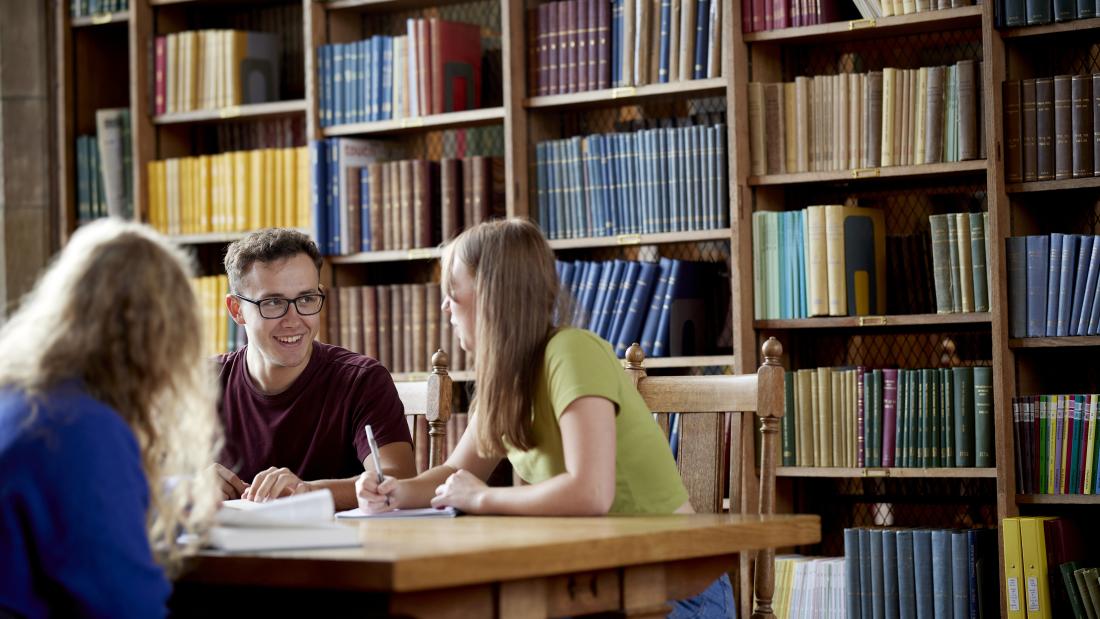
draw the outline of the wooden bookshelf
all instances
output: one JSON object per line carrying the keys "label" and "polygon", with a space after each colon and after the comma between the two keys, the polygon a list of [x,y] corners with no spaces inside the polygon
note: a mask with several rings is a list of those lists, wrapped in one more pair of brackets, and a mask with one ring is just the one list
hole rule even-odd
{"label": "wooden bookshelf", "polygon": [[120,12],[105,13],[87,16],[72,18],[71,25],[74,28],[81,28],[105,25],[115,23],[125,23],[130,20],[130,11],[118,11]]}
{"label": "wooden bookshelf", "polygon": [[1090,189],[1100,187],[1100,177],[1084,177],[1074,179],[1020,183],[1015,183],[1006,185],[1006,192],[1010,194],[1019,194],[1039,192],[1046,192],[1079,189]]}
{"label": "wooden bookshelf", "polygon": [[[413,372],[409,373],[390,373],[394,382],[417,382],[426,381],[430,375],[428,372]],[[473,382],[476,374],[472,371],[449,371],[448,374],[454,382]]]}
{"label": "wooden bookshelf", "polygon": [[504,107],[488,108],[382,121],[340,125],[324,128],[322,132],[325,137],[389,135],[432,130],[471,128],[502,122],[505,117]]}
{"label": "wooden bookshelf", "polygon": [[549,241],[550,246],[556,250],[609,247],[637,245],[649,245],[717,241],[729,241],[731,230],[726,228],[712,230],[651,234],[631,234],[602,237],[595,237],[576,239],[559,239]]}
{"label": "wooden bookshelf", "polygon": [[1100,505],[1100,495],[1058,495],[1036,494],[1019,494],[1015,496],[1017,503],[1025,505]]}
{"label": "wooden bookshelf", "polygon": [[1001,29],[999,32],[1001,37],[1005,39],[1014,39],[1083,32],[1094,30],[1100,27],[1100,18],[1087,18],[1041,25],[1018,27]]}
{"label": "wooden bookshelf", "polygon": [[757,320],[752,323],[755,328],[761,330],[837,329],[856,329],[906,327],[933,327],[963,325],[990,325],[993,316],[988,312],[970,312],[972,313],[928,314],[873,316],[827,317],[800,319],[766,320]]}
{"label": "wooden bookshelf", "polygon": [[267,117],[274,117],[298,114],[305,114],[307,107],[306,100],[291,100],[226,107],[217,109],[198,110],[153,116],[152,121],[154,125],[163,125],[228,121],[243,119]]}
{"label": "wooden bookshelf", "polygon": [[888,468],[816,467],[782,467],[777,467],[777,477],[800,478],[860,478],[957,479],[997,478],[997,468],[918,468],[892,467]]}
{"label": "wooden bookshelf", "polygon": [[971,160],[960,162],[903,166],[892,166],[860,169],[832,172],[812,172],[758,176],[749,176],[747,183],[751,186],[765,186],[786,185],[802,183],[845,182],[853,182],[878,179],[891,179],[970,174],[986,171],[987,165],[986,160]]}
{"label": "wooden bookshelf", "polygon": [[707,356],[671,357],[658,357],[646,358],[643,365],[647,369],[690,368],[718,366],[732,366],[734,363],[734,355],[709,355]]}
{"label": "wooden bookshelf", "polygon": [[1100,346],[1100,336],[1074,336],[1072,337],[1046,337],[1024,338],[1014,338],[1009,340],[1009,347],[1013,349],[1054,348],[1079,348]]}
{"label": "wooden bookshelf", "polygon": [[466,3],[470,0],[333,0],[320,3],[326,11],[334,11],[369,12],[374,13],[407,11],[431,7],[440,7],[457,4]]}
{"label": "wooden bookshelf", "polygon": [[929,32],[981,27],[982,6],[976,5],[898,16],[892,16],[873,19],[861,19],[750,33],[744,35],[744,42],[754,43],[814,44],[870,38],[905,36]]}
{"label": "wooden bookshelf", "polygon": [[723,77],[710,79],[687,80],[661,84],[653,84],[635,87],[629,87],[595,90],[567,94],[531,97],[525,100],[525,106],[529,109],[547,109],[580,108],[610,105],[614,106],[640,103],[682,96],[723,96],[727,81]]}
{"label": "wooden bookshelf", "polygon": [[430,260],[439,259],[442,254],[441,247],[404,250],[392,250],[372,252],[363,252],[341,256],[333,256],[328,259],[332,264],[339,265],[374,263],[385,263]]}
{"label": "wooden bookshelf", "polygon": [[[226,233],[213,233],[178,235],[170,235],[171,240],[180,245],[197,245],[226,244],[245,237],[249,232],[230,232]],[[298,230],[301,232],[308,234],[308,230]]]}

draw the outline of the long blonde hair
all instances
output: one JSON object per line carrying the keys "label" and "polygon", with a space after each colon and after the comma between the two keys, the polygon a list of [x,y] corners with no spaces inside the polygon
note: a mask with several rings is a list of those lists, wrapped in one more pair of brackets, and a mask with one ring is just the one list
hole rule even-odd
{"label": "long blonde hair", "polygon": [[559,303],[561,294],[553,252],[537,227],[525,219],[508,219],[483,223],[466,230],[444,249],[442,271],[443,293],[450,294],[450,274],[456,260],[470,269],[475,284],[476,310],[476,396],[470,408],[478,414],[478,450],[485,458],[505,454],[504,440],[523,451],[533,447],[531,412],[534,391],[539,380],[546,343],[557,325],[568,322],[567,304]]}
{"label": "long blonde hair", "polygon": [[[151,497],[146,529],[157,559],[173,574],[179,566],[182,549],[175,543],[180,531],[199,534],[217,506],[217,488],[212,474],[205,471],[220,450],[221,430],[215,411],[217,392],[212,365],[201,353],[199,309],[189,276],[193,271],[189,257],[146,226],[103,219],[80,228],[0,332],[0,385],[23,391],[34,407],[55,386],[76,379],[87,393],[113,408],[136,434]],[[171,490],[166,487],[171,476],[180,476]]]}

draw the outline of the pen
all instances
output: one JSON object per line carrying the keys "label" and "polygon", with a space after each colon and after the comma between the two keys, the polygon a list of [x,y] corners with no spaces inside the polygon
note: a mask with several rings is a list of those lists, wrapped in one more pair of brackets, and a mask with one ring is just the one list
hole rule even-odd
{"label": "pen", "polygon": [[[380,485],[384,480],[384,476],[382,470],[381,460],[378,451],[378,446],[370,424],[366,424],[365,427],[365,431],[370,449],[371,449],[371,454],[377,477],[377,481]],[[389,499],[387,495],[386,500],[386,505],[389,505]]]}

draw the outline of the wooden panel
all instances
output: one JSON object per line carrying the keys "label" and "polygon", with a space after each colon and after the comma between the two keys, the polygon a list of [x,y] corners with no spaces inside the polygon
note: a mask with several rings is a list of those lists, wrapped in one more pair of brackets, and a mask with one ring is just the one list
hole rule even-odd
{"label": "wooden panel", "polygon": [[574,239],[561,239],[548,241],[550,245],[554,250],[607,247],[694,242],[717,240],[729,240],[732,229],[726,228],[688,232],[678,232],[654,234],[624,234],[615,236]]}
{"label": "wooden panel", "polygon": [[870,168],[836,172],[812,172],[785,174],[775,174],[748,178],[749,185],[783,185],[801,183],[871,180],[881,178],[919,177],[937,175],[962,174],[986,171],[986,160],[971,160],[959,162]]}
{"label": "wooden panel", "polygon": [[639,390],[651,411],[662,411],[679,412],[684,411],[703,412],[753,411],[757,409],[756,392],[757,377],[753,375],[730,376],[646,377],[639,386]]}
{"label": "wooden panel", "polygon": [[912,14],[871,19],[862,19],[749,33],[744,35],[744,40],[751,43],[770,42],[781,42],[785,44],[818,44],[827,42],[850,41],[865,38],[899,37],[927,32],[973,28],[978,27],[982,17],[982,5],[974,5]]}
{"label": "wooden panel", "polygon": [[1016,495],[1016,502],[1022,504],[1053,505],[1100,505],[1100,495],[1045,495],[1034,494],[1030,495]]}
{"label": "wooden panel", "polygon": [[[121,12],[107,13],[73,18],[70,25],[74,28],[79,28],[99,26],[115,23],[122,23],[129,20],[130,11],[119,11]],[[56,5],[58,9],[68,15],[68,11],[66,5],[60,3]]]}
{"label": "wooden panel", "polygon": [[225,107],[227,108],[198,110],[157,116],[153,118],[153,123],[158,125],[188,123],[203,123],[225,121],[231,121],[244,118],[273,118],[283,116],[300,114],[305,112],[307,103],[305,99],[297,100],[281,101]]}
{"label": "wooden panel", "polygon": [[1006,192],[1011,194],[1054,191],[1100,187],[1100,177],[1085,177],[1073,179],[1048,181],[1040,181],[1024,183],[1016,183],[1005,185]]}
{"label": "wooden panel", "polygon": [[505,172],[506,183],[505,188],[506,212],[508,216],[529,216],[534,212],[529,201],[531,197],[529,171],[533,165],[532,153],[529,147],[533,136],[529,132],[529,119],[523,108],[523,101],[528,91],[527,72],[523,62],[526,57],[526,39],[525,12],[523,2],[503,1],[501,7],[503,80]]}
{"label": "wooden panel", "polygon": [[150,120],[153,114],[148,94],[154,78],[149,50],[152,46],[155,33],[152,11],[146,2],[134,1],[130,9],[129,33],[130,51],[129,57],[130,75],[130,90],[133,173],[134,185],[134,205],[135,217],[140,221],[148,221],[149,210],[147,164],[156,158],[156,130]]}
{"label": "wooden panel", "polygon": [[939,478],[997,478],[997,468],[857,468],[834,467],[777,467],[777,477],[800,478]]}
{"label": "wooden panel", "polygon": [[1047,337],[1025,338],[1015,338],[1008,341],[1009,348],[1014,349],[1043,348],[1065,348],[1088,347],[1100,346],[1100,337],[1096,336],[1074,336],[1072,337]]}
{"label": "wooden panel", "polygon": [[691,80],[641,86],[593,90],[576,93],[530,97],[523,102],[526,108],[565,110],[638,104],[658,100],[689,96],[697,97],[723,94],[727,83],[725,78]]}
{"label": "wooden panel", "polygon": [[347,124],[324,128],[322,132],[325,137],[399,134],[421,131],[427,129],[450,129],[483,126],[501,122],[505,117],[504,108],[498,107],[462,111],[418,117],[413,117],[373,122]]}
{"label": "wooden panel", "polygon": [[682,412],[678,420],[680,437],[678,464],[683,482],[688,491],[691,504],[698,513],[713,513],[720,510],[724,493],[720,485],[723,462],[722,455],[724,444],[724,416],[719,413],[702,413]]}
{"label": "wooden panel", "polygon": [[1006,28],[999,31],[1000,37],[1005,39],[1030,37],[1040,37],[1064,33],[1094,30],[1100,28],[1100,18],[1089,18],[1048,24],[1014,28]]}
{"label": "wooden panel", "polygon": [[932,314],[922,314],[875,316],[820,317],[816,318],[796,319],[758,320],[752,323],[758,330],[813,329],[862,328],[901,327],[964,325],[968,324],[983,325],[991,322],[991,314],[987,312],[972,312],[968,313]]}

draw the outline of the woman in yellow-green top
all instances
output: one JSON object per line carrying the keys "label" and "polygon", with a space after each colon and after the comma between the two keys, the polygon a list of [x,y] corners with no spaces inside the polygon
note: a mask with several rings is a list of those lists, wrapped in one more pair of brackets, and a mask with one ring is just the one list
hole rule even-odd
{"label": "woman in yellow-green top", "polygon": [[[555,318],[565,306],[552,251],[537,227],[528,221],[517,219],[484,223],[465,231],[445,249],[443,260],[442,309],[448,312],[463,349],[476,355],[476,390],[467,429],[447,462],[408,480],[386,478],[379,484],[374,473],[362,475],[356,484],[360,508],[371,513],[399,508],[452,506],[471,514],[586,516],[612,514],[655,514],[690,513],[692,509],[667,441],[606,341],[589,331],[557,325]],[[672,617],[733,617],[732,593],[725,575],[698,597],[673,603]],[[484,481],[504,456],[529,486],[489,487]]]}

